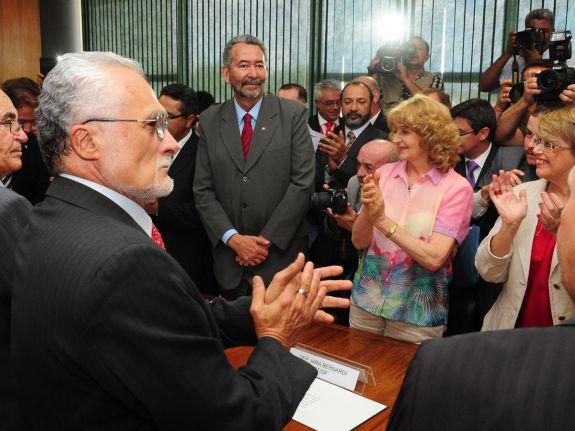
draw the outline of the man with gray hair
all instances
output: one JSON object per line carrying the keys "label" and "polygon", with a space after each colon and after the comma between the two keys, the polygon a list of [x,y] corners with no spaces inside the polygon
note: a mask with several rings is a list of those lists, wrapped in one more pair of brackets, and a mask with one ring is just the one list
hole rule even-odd
{"label": "man with gray hair", "polygon": [[[317,373],[314,368],[288,352],[312,318],[329,322],[332,318],[316,311],[319,304],[328,305],[325,286],[319,287],[320,278],[333,275],[333,268],[315,269],[300,256],[265,289],[262,279],[254,276],[253,298],[244,297],[230,303],[219,298],[207,303],[187,274],[163,248],[163,241],[143,207],[149,202],[172,192],[173,181],[168,175],[169,159],[180,149],[168,129],[167,114],[150,87],[140,64],[112,53],[87,52],[63,55],[45,80],[38,108],[39,138],[42,152],[55,176],[42,203],[30,212],[29,224],[17,247],[13,297],[12,344],[21,416],[29,429],[279,429],[288,421]],[[247,343],[256,345],[247,365],[238,371],[230,366],[224,348]],[[253,85],[245,91],[253,93]]]}
{"label": "man with gray hair", "polygon": [[317,109],[317,114],[309,117],[308,122],[309,128],[313,131],[323,135],[327,135],[327,133],[332,131],[340,124],[341,104],[340,96],[341,92],[341,86],[339,82],[332,79],[324,79],[314,85],[314,103]]}
{"label": "man with gray hair", "polygon": [[306,123],[307,109],[299,102],[264,94],[264,86],[268,76],[265,47],[259,39],[249,34],[232,38],[225,46],[221,71],[224,80],[233,88],[233,98],[202,113],[201,118],[194,191],[197,208],[213,247],[215,273],[224,297],[232,299],[250,292],[250,279],[256,274],[261,275],[266,283],[270,281],[275,272],[293,260],[298,253],[307,251],[308,224],[306,215],[314,182],[315,164],[311,139]]}

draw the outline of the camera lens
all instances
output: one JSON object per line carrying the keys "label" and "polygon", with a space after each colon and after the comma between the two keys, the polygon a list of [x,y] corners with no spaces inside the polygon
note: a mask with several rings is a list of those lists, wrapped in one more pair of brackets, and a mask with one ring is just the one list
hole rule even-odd
{"label": "camera lens", "polygon": [[551,91],[556,90],[558,85],[559,77],[555,71],[551,70],[547,70],[540,73],[537,79],[537,83],[539,88],[543,91]]}

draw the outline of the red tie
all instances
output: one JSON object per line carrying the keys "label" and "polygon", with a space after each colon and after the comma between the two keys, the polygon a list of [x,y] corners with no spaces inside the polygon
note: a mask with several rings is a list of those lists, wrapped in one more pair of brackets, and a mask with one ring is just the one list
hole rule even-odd
{"label": "red tie", "polygon": [[328,133],[333,131],[334,123],[330,121],[329,121],[325,123],[326,129],[326,134],[325,132],[326,136]]}
{"label": "red tie", "polygon": [[248,155],[253,136],[253,131],[251,123],[252,118],[250,114],[246,113],[243,118],[244,124],[241,136],[242,146],[245,161],[247,159]]}
{"label": "red tie", "polygon": [[152,230],[151,235],[152,239],[158,246],[164,250],[166,250],[163,240],[160,233],[154,224],[152,226]]}

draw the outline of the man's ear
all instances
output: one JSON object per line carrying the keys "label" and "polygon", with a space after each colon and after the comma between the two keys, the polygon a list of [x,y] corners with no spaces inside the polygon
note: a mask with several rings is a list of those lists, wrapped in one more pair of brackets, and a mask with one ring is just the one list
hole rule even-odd
{"label": "man's ear", "polygon": [[229,84],[230,83],[229,78],[229,69],[226,65],[222,65],[221,70],[221,74],[225,82]]}
{"label": "man's ear", "polygon": [[484,140],[488,139],[490,133],[490,129],[487,127],[483,127],[482,130],[481,128],[477,134],[477,136],[480,138],[478,139]]}
{"label": "man's ear", "polygon": [[97,160],[100,156],[98,147],[97,147],[94,135],[97,131],[87,125],[76,125],[71,128],[69,136],[72,150],[79,158],[86,160]]}
{"label": "man's ear", "polygon": [[196,115],[192,114],[191,114],[186,117],[186,128],[191,128],[193,124],[197,117]]}

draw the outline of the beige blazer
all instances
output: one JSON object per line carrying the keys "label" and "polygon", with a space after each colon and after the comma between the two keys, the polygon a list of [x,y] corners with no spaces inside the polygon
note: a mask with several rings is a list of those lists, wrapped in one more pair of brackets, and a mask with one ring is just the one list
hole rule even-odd
{"label": "beige blazer", "polygon": [[[526,290],[529,272],[532,244],[538,219],[539,208],[538,204],[541,200],[541,192],[546,190],[547,183],[545,179],[521,184],[514,189],[516,193],[525,188],[527,195],[528,211],[513,241],[511,251],[505,256],[500,258],[493,255],[490,250],[491,238],[500,230],[502,223],[501,218],[498,219],[487,237],[483,240],[478,249],[475,262],[479,273],[486,281],[496,283],[504,283],[502,291],[491,309],[484,318],[482,331],[514,328],[523,300]],[[556,247],[553,254],[548,285],[553,325],[559,324],[575,315],[575,305],[566,291],[561,281],[561,275],[557,257]]]}

